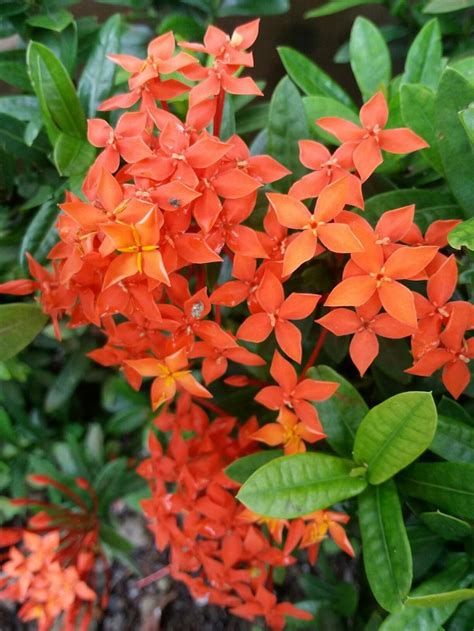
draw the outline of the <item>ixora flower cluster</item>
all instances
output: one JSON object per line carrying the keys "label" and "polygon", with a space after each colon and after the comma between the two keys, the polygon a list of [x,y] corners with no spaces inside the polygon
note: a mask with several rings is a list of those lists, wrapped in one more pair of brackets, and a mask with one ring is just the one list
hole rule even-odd
{"label": "ixora flower cluster", "polygon": [[[153,430],[149,436],[149,457],[138,470],[149,481],[152,496],[142,504],[160,550],[170,549],[169,573],[187,584],[193,595],[221,605],[249,620],[263,615],[271,629],[283,629],[285,615],[307,619],[310,615],[288,603],[277,603],[272,580],[274,567],[294,564],[293,550],[306,548],[311,562],[315,561],[319,544],[329,534],[347,554],[354,555],[343,528],[349,516],[325,509],[295,520],[278,520],[251,513],[235,499],[239,485],[223,472],[236,458],[255,452],[261,443],[282,447],[287,454],[300,452],[326,436],[313,402],[331,398],[339,384],[306,378],[307,371],[315,362],[328,330],[337,335],[353,335],[349,353],[362,376],[378,354],[378,337],[411,339],[414,364],[407,372],[426,377],[442,367],[442,380],[454,398],[459,396],[470,381],[467,364],[474,355],[474,341],[464,339],[473,319],[470,304],[451,300],[457,281],[456,259],[441,252],[456,221],[436,221],[423,236],[414,222],[414,205],[386,211],[374,227],[363,218],[362,184],[383,160],[382,151],[403,154],[428,146],[409,129],[385,129],[389,112],[383,94],[377,93],[360,110],[360,125],[330,116],[315,122],[342,142],[332,156],[322,144],[308,140],[300,142],[300,160],[311,171],[293,185],[287,194],[272,192],[271,184],[290,172],[269,155],[252,155],[241,137],[219,138],[226,95],[261,95],[252,78],[240,76],[240,70],[254,65],[249,49],[258,35],[258,20],[238,27],[230,37],[214,26],[208,27],[203,44],[181,43],[179,53],[172,32],[151,41],[146,60],[116,54],[110,58],[129,73],[129,92],[107,99],[100,110],[137,108],[121,115],[114,129],[102,118],[88,121],[89,142],[101,149],[83,184],[84,199],[68,194],[57,223],[59,241],[50,252],[50,270],[28,257],[32,280],[15,280],[0,285],[1,292],[17,295],[39,292],[39,302],[60,336],[59,320],[67,315],[69,328],[93,324],[105,334],[106,343],[88,355],[101,365],[119,367],[132,387],[140,389],[143,378],[151,377],[151,406],[160,410],[154,424],[170,438],[162,445]],[[50,532],[41,541],[26,531],[23,541],[29,556],[13,547],[3,569],[9,584],[2,596],[26,601],[21,615],[41,620],[45,630],[53,616],[94,598],[94,592],[60,551],[58,535]],[[217,379],[221,388],[260,387],[255,401],[275,413],[275,420],[260,427],[254,415],[240,426],[235,415],[213,404],[211,389]],[[335,285],[328,296],[285,292],[285,283],[321,253],[334,260]],[[294,368],[302,363],[302,335],[295,322],[313,317],[318,301],[330,310],[316,321],[323,329],[303,369]],[[253,368],[269,363],[273,385],[246,374],[225,377],[229,361]],[[189,108],[184,122],[170,112],[170,101],[188,92]],[[265,187],[268,206],[262,225],[248,222]],[[274,334],[278,348],[268,355],[269,344],[256,346]],[[57,581],[61,581],[61,602],[50,594]],[[204,66],[197,59],[202,52],[211,60]]]}

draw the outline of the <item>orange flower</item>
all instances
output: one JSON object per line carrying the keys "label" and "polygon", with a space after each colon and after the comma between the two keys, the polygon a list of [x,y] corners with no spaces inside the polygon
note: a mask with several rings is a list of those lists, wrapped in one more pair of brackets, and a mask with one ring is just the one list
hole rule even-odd
{"label": "orange flower", "polygon": [[152,410],[157,409],[161,404],[174,398],[178,386],[182,388],[194,396],[201,397],[212,398],[211,393],[198,382],[187,368],[188,364],[185,351],[181,349],[168,356],[161,361],[155,358],[146,358],[134,360],[128,360],[124,363],[144,377],[156,377],[152,384],[151,394]]}
{"label": "orange flower", "polygon": [[384,129],[388,119],[388,108],[384,95],[378,91],[369,101],[362,106],[360,114],[361,127],[349,121],[335,117],[323,117],[316,121],[319,126],[343,142],[348,143],[353,152],[352,159],[363,183],[383,161],[381,149],[391,153],[404,154],[425,148],[429,146],[423,139],[408,128]]}
{"label": "orange flower", "polygon": [[267,444],[271,446],[283,445],[285,454],[292,454],[306,452],[306,446],[304,442],[313,443],[325,437],[322,432],[299,421],[297,416],[285,407],[281,407],[276,423],[267,423],[252,435],[253,439]]}

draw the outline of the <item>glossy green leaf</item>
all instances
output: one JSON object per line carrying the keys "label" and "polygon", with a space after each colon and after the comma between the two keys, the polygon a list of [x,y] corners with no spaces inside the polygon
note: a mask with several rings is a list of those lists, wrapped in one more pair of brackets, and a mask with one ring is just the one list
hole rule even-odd
{"label": "glossy green leaf", "polygon": [[434,14],[438,14],[467,9],[474,6],[474,0],[431,0],[423,9],[424,13]]}
{"label": "glossy green leaf", "polygon": [[349,46],[351,67],[364,100],[368,100],[373,94],[380,90],[386,92],[391,76],[391,62],[389,50],[381,32],[371,21],[359,15],[355,21],[351,33]]}
{"label": "glossy green leaf", "polygon": [[354,466],[350,461],[324,454],[304,453],[275,459],[262,467],[250,476],[239,492],[238,499],[252,511],[266,516],[280,518],[295,518],[331,506],[335,503],[354,496],[363,491],[367,484],[364,478],[350,476]]}
{"label": "glossy green leaf", "polygon": [[467,247],[469,250],[474,251],[474,218],[471,218],[458,225],[449,233],[448,238],[449,243],[453,248],[458,249],[462,247]]}
{"label": "glossy green leaf", "polygon": [[283,456],[283,450],[279,449],[270,450],[260,451],[238,459],[228,466],[225,470],[226,475],[233,480],[242,484],[258,469],[270,461]]}
{"label": "glossy green leaf", "polygon": [[26,123],[15,118],[9,115],[0,113],[0,148],[4,150],[10,157],[14,156],[14,159],[20,158],[28,162],[44,160],[45,156],[41,148],[35,147],[29,147],[26,145],[25,138]]}
{"label": "glossy green leaf", "polygon": [[77,61],[78,43],[77,23],[73,20],[67,27],[60,32],[38,28],[33,29],[30,39],[35,42],[47,47],[62,64],[71,77],[73,76]]}
{"label": "glossy green leaf", "polygon": [[388,399],[371,409],[362,421],[357,431],[354,446],[354,455],[356,462],[368,466],[368,479],[371,484],[379,484],[393,476],[412,462],[429,447],[436,429],[437,411],[431,394],[427,392],[404,392]]}
{"label": "glossy green leaf", "polygon": [[82,140],[64,133],[60,133],[55,143],[53,157],[59,173],[64,176],[71,176],[84,174],[93,161],[96,151],[86,140]]}
{"label": "glossy green leaf", "polygon": [[459,118],[459,112],[467,107],[474,99],[474,85],[467,80],[455,70],[449,68],[443,73],[436,98],[436,105],[435,109],[438,145],[447,181],[454,196],[467,213],[471,213],[474,206],[474,188],[472,184],[472,174],[474,170],[474,152],[473,147]]}
{"label": "glossy green leaf", "polygon": [[331,15],[354,7],[372,4],[382,4],[384,0],[330,0],[330,1],[317,8],[307,11],[304,15],[306,19]]}
{"label": "glossy green leaf", "polygon": [[331,98],[348,106],[353,106],[352,100],[344,90],[326,73],[316,64],[301,53],[289,47],[279,47],[278,52],[285,69],[290,77],[298,87],[309,96],[323,96]]}
{"label": "glossy green leaf", "polygon": [[64,9],[58,9],[58,10],[49,12],[46,14],[40,14],[31,16],[26,19],[26,24],[34,27],[46,29],[58,32],[62,31],[73,21],[74,17],[70,12]]}
{"label": "glossy green leaf", "polygon": [[400,609],[411,588],[412,576],[412,559],[410,546],[404,523],[401,506],[395,484],[391,479],[383,484],[376,486],[369,486],[358,498],[358,506],[359,522],[361,533],[364,565],[367,578],[373,594],[381,607],[390,612]]}
{"label": "glossy green leaf", "polygon": [[351,109],[333,98],[321,96],[308,96],[303,98],[303,103],[306,113],[310,133],[317,139],[323,142],[331,144],[341,144],[334,136],[323,130],[316,124],[316,120],[325,116],[335,116],[346,119],[357,124],[360,124],[357,114]]}
{"label": "glossy green leaf", "polygon": [[28,95],[13,95],[7,96],[0,97],[0,113],[8,115],[19,120],[28,122],[37,114],[38,108],[38,102],[36,97]]}
{"label": "glossy green leaf", "polygon": [[86,123],[85,116],[71,80],[66,70],[54,53],[45,46],[36,42],[30,42],[27,51],[27,64],[34,90],[38,98],[41,110],[50,141],[55,144],[60,132],[82,139],[86,138]]}
{"label": "glossy green leaf", "polygon": [[466,109],[459,112],[459,117],[462,124],[470,140],[471,144],[474,144],[474,103],[471,103]]}
{"label": "glossy green leaf", "polygon": [[457,206],[451,195],[442,191],[432,190],[425,190],[414,188],[408,189],[399,189],[379,194],[372,197],[366,200],[364,217],[374,225],[385,211],[414,203],[416,207],[415,221],[423,231],[434,221],[438,219],[448,219],[463,218],[463,210]]}
{"label": "glossy green leaf", "polygon": [[402,77],[402,83],[413,83],[425,85],[435,90],[439,82],[443,66],[442,55],[442,46],[441,33],[438,20],[435,18],[426,23],[416,36],[407,54],[404,73]]}
{"label": "glossy green leaf", "polygon": [[260,16],[281,14],[286,12],[290,9],[290,4],[289,0],[222,0],[219,5],[218,14],[221,17],[233,16],[237,15],[242,16]]}
{"label": "glossy green leaf", "polygon": [[472,527],[465,521],[450,515],[445,514],[439,511],[435,511],[431,512],[425,512],[420,514],[420,518],[427,526],[430,530],[447,540],[454,540],[463,539],[469,536],[472,532]]}
{"label": "glossy green leaf", "polygon": [[407,598],[406,605],[408,607],[439,607],[449,603],[455,603],[457,604],[466,600],[474,599],[474,589],[465,588],[436,594],[429,594],[421,596]]}
{"label": "glossy green leaf", "polygon": [[257,104],[247,107],[237,113],[236,128],[237,133],[240,135],[257,131],[266,127],[268,123],[269,109],[269,103],[257,103]]}
{"label": "glossy green leaf", "polygon": [[[430,608],[423,608],[407,607],[387,617],[380,627],[379,631],[431,631],[438,630],[443,623],[450,617],[456,607],[457,603],[449,603],[442,606]],[[411,597],[420,597],[457,588],[466,576],[469,568],[468,556],[464,555],[453,559],[443,571],[424,582],[412,591]]]}
{"label": "glossy green leaf", "polygon": [[14,356],[34,340],[44,327],[48,318],[37,305],[24,303],[13,303],[15,304],[0,305],[0,361],[4,361]]}
{"label": "glossy green leaf", "polygon": [[437,462],[435,463],[417,463],[406,470],[400,477],[400,487],[406,494],[420,499],[444,510],[453,515],[470,519],[474,519],[474,464],[460,463]]}
{"label": "glossy green leaf", "polygon": [[330,367],[323,364],[309,369],[308,378],[319,380],[336,382],[340,384],[333,396],[326,400],[315,404],[319,414],[326,435],[326,439],[329,444],[340,456],[351,457],[357,428],[369,409],[362,397],[352,384]]}
{"label": "glossy green leaf", "polygon": [[436,433],[430,446],[430,450],[448,461],[474,463],[474,428],[462,422],[450,417],[439,415]]}
{"label": "glossy green leaf", "polygon": [[413,84],[402,85],[400,92],[400,103],[402,116],[405,125],[417,133],[430,145],[428,149],[424,149],[418,154],[425,157],[428,161],[438,173],[443,174],[443,167],[437,146],[437,142],[435,122],[435,94],[428,88],[420,84]]}
{"label": "glossy green leaf", "polygon": [[100,103],[110,95],[114,80],[116,65],[107,58],[108,53],[120,53],[120,36],[122,25],[120,14],[114,14],[102,25],[97,36],[97,41],[87,60],[78,85],[78,95],[88,117],[96,116],[97,108]]}
{"label": "glossy green leaf", "polygon": [[293,174],[278,181],[274,186],[280,190],[288,190],[289,183],[301,177],[305,171],[299,161],[299,152],[298,141],[308,137],[308,129],[302,101],[297,89],[287,76],[278,83],[270,103],[268,126],[267,152],[289,169]]}
{"label": "glossy green leaf", "polygon": [[406,527],[412,553],[413,569],[413,580],[418,581],[425,576],[432,566],[434,565],[441,555],[445,541],[438,535],[419,523],[413,524],[407,523]]}
{"label": "glossy green leaf", "polygon": [[44,262],[50,249],[57,240],[58,236],[55,228],[59,212],[59,209],[55,200],[47,200],[40,208],[27,228],[20,245],[19,254],[19,259],[22,264],[26,266],[25,254],[29,253],[40,262]]}

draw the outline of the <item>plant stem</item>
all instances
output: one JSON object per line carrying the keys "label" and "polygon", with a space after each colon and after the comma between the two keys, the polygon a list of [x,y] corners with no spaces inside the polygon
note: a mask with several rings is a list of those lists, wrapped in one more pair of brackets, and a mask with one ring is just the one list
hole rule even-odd
{"label": "plant stem", "polygon": [[193,397],[199,405],[213,412],[219,416],[230,417],[228,416],[232,416],[227,412],[204,398],[198,397]]}
{"label": "plant stem", "polygon": [[138,588],[143,588],[153,583],[154,582],[159,580],[169,574],[169,567],[166,566],[146,577],[136,582]]}
{"label": "plant stem", "polygon": [[214,136],[219,137],[221,128],[224,107],[225,99],[225,92],[221,89],[217,97],[217,104],[216,111],[213,124],[213,132]]}
{"label": "plant stem", "polygon": [[309,357],[307,362],[304,367],[300,377],[300,380],[304,379],[307,372],[314,364],[316,361],[323,346],[325,341],[328,334],[328,330],[323,328],[317,341]]}

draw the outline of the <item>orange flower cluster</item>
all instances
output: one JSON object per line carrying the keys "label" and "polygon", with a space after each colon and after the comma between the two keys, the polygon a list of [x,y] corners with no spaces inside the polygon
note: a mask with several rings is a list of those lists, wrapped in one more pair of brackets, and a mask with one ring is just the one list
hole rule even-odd
{"label": "orange flower cluster", "polygon": [[91,619],[92,605],[96,599],[96,594],[81,578],[84,568],[88,574],[89,566],[88,561],[79,555],[78,564],[65,567],[58,560],[58,552],[61,540],[59,531],[53,531],[43,536],[27,531],[23,532],[23,546],[29,554],[25,554],[16,547],[10,547],[9,558],[2,568],[0,579],[0,598],[23,603],[18,615],[25,621],[38,621],[38,631],[49,631],[58,617],[64,616],[62,628],[66,631],[87,630]]}
{"label": "orange flower cluster", "polygon": [[[166,453],[151,433],[149,458],[140,469],[153,488],[153,498],[144,504],[160,549],[171,546],[171,570],[198,594],[225,605],[244,618],[263,614],[272,628],[280,629],[284,614],[301,615],[288,604],[277,605],[271,589],[271,567],[291,563],[290,552],[296,546],[314,546],[329,532],[346,552],[352,552],[341,525],[347,518],[325,511],[290,524],[283,549],[271,543],[264,533],[276,526],[261,516],[250,518],[235,500],[235,485],[222,474],[223,467],[252,448],[253,440],[284,447],[286,453],[296,453],[325,436],[312,402],[329,398],[338,385],[305,378],[324,341],[324,332],[300,374],[279,351],[250,351],[241,342],[260,343],[274,335],[281,352],[298,364],[302,361],[302,335],[295,322],[312,317],[321,295],[285,291],[285,284],[300,267],[326,252],[344,271],[323,304],[331,310],[316,321],[336,335],[353,335],[349,353],[362,376],[378,354],[378,336],[393,338],[411,337],[414,363],[409,372],[423,376],[443,367],[443,382],[456,398],[470,381],[467,363],[474,355],[473,341],[464,339],[474,320],[470,304],[451,300],[457,280],[456,261],[441,252],[456,221],[436,221],[423,236],[414,223],[414,206],[386,211],[374,228],[350,205],[363,210],[362,184],[382,161],[382,152],[405,153],[426,147],[426,143],[409,129],[385,129],[388,116],[386,100],[379,92],[360,109],[361,126],[329,116],[316,122],[343,143],[332,155],[317,141],[300,142],[301,162],[312,171],[294,184],[287,195],[272,192],[270,185],[289,172],[269,155],[251,155],[244,141],[235,135],[224,142],[219,138],[226,94],[260,95],[253,80],[238,73],[254,64],[249,48],[258,36],[258,20],[238,27],[230,37],[215,27],[208,27],[203,44],[180,43],[181,48],[210,56],[205,66],[192,53],[176,51],[172,32],[151,41],[146,59],[114,54],[111,59],[130,73],[128,93],[109,98],[102,106],[103,111],[137,106],[137,111],[122,113],[115,128],[100,118],[88,121],[89,142],[101,149],[84,182],[82,200],[69,193],[57,223],[59,241],[50,252],[51,271],[28,258],[32,280],[9,281],[0,286],[1,292],[22,295],[37,291],[43,310],[51,316],[59,338],[59,319],[67,315],[69,328],[93,324],[103,332],[107,342],[89,355],[103,366],[119,366],[129,383],[138,390],[144,377],[153,377],[151,400],[153,409],[166,405],[156,423],[172,434]],[[200,381],[199,366],[206,386],[225,376],[229,361],[251,367],[263,365],[269,360],[276,386],[242,375],[223,379],[229,386],[261,385],[255,400],[276,413],[276,421],[259,428],[255,419],[246,422],[235,439],[236,419],[206,401],[213,395]],[[259,189],[266,186],[269,205],[259,230],[245,223],[255,211]],[[190,106],[184,122],[169,111],[169,101],[188,92]],[[412,280],[427,286],[427,298],[413,289]],[[218,415],[212,424],[203,409],[206,405]]]}
{"label": "orange flower cluster", "polygon": [[169,571],[174,578],[185,582],[194,597],[229,608],[234,614],[251,619],[262,615],[271,629],[283,629],[286,615],[311,620],[310,615],[288,603],[278,603],[271,589],[273,568],[292,565],[297,560],[290,554],[295,548],[308,549],[309,558],[314,564],[320,543],[329,533],[340,547],[353,557],[353,550],[340,523],[347,523],[349,516],[331,511],[319,511],[304,518],[291,521],[265,518],[244,508],[235,498],[239,485],[224,474],[224,467],[255,449],[253,438],[259,426],[254,416],[238,428],[236,438],[237,418],[221,414],[211,421],[206,411],[186,393],[178,398],[174,412],[167,406],[155,421],[157,429],[172,434],[165,450],[153,431],[149,436],[150,457],[139,466],[138,472],[149,481],[152,497],[142,502],[159,550],[170,549]]}

